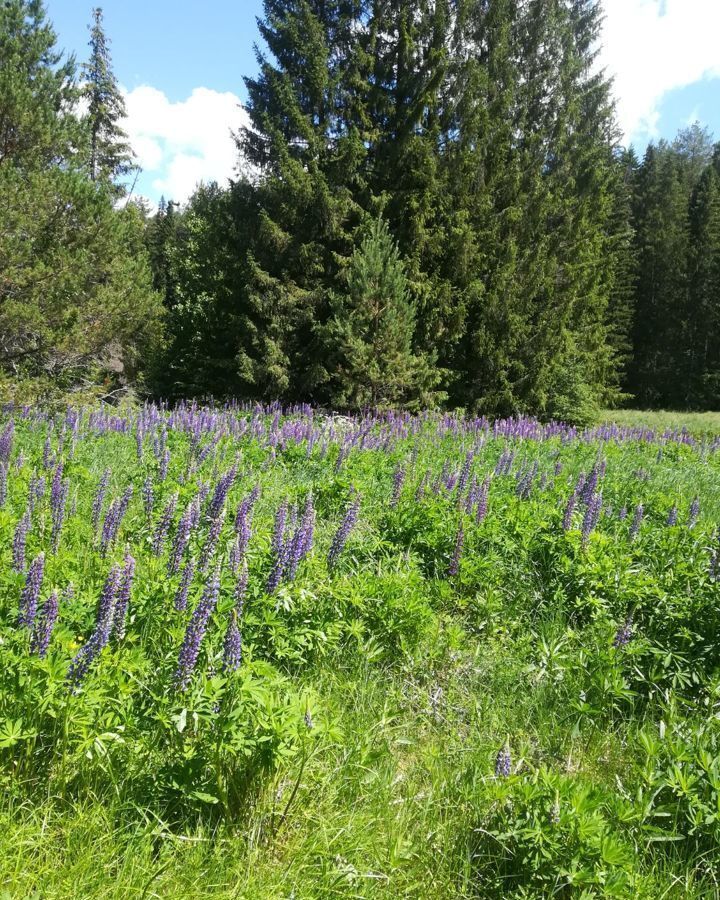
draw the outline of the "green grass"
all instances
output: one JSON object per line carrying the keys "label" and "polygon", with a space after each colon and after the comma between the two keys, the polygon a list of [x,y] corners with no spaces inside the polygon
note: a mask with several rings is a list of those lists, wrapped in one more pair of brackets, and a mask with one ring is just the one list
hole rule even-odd
{"label": "green grass", "polygon": [[693,412],[654,410],[629,410],[602,410],[598,418],[599,423],[615,423],[621,426],[634,427],[645,427],[660,432],[668,430],[686,429],[694,434],[720,435],[720,412]]}
{"label": "green grass", "polygon": [[[16,619],[24,575],[12,571],[13,543],[33,472],[42,472],[45,441],[58,453],[58,428],[17,416],[6,503],[0,512],[0,897],[75,898],[482,898],[702,898],[719,896],[715,863],[720,851],[720,588],[708,575],[720,513],[720,459],[708,443],[618,442],[479,436],[469,425],[443,431],[435,421],[353,450],[338,464],[338,439],[307,448],[306,433],[276,441],[282,425],[269,414],[257,417],[259,435],[233,434],[224,427],[247,419],[235,411],[206,426],[200,446],[218,429],[218,445],[202,460],[183,427],[169,428],[170,466],[164,481],[151,446],[159,425],[148,425],[143,458],[138,460],[134,432],[95,434],[85,413],[73,453],[64,438],[64,475],[70,479],[69,509],[57,553],[51,552],[49,488],[34,510],[26,556],[47,553],[42,599],[73,581],[75,597],[63,602],[47,660],[37,659]],[[172,678],[189,615],[172,608],[179,575],[167,575],[168,546],[157,559],[151,539],[168,497],[180,492],[173,528],[202,481],[214,484],[240,452],[240,462],[216,559],[222,562],[220,597],[187,692],[178,692]],[[65,680],[70,660],[93,629],[99,592],[112,561],[122,562],[126,546],[137,560],[126,637],[113,637],[75,694]],[[261,487],[248,554],[250,582],[242,617],[245,656],[238,673],[222,675],[223,638],[234,590],[228,555],[236,506],[258,481]],[[276,594],[266,592],[274,514],[285,496],[301,503],[312,486],[317,516],[315,549]],[[132,481],[136,490],[118,540],[105,558],[98,551],[89,515],[99,476],[107,466],[113,470],[108,500]],[[472,448],[470,479],[488,477],[508,448],[515,453],[510,473],[491,477],[487,517],[478,522],[439,477],[459,472]],[[580,534],[586,507],[579,499],[568,531],[561,525],[572,485],[601,461],[606,472],[598,481],[606,512],[586,541]],[[360,518],[334,569],[325,563],[328,550],[355,488],[362,494]],[[150,473],[157,502],[148,521],[139,488]],[[447,574],[461,520],[464,544],[457,576]],[[496,773],[496,756],[504,745],[511,753],[510,777]],[[203,519],[189,551],[197,559],[210,523]],[[407,470],[397,505],[390,501],[398,465]],[[630,615],[633,638],[621,648],[613,640]],[[190,611],[203,595],[205,577],[198,577],[190,594]],[[629,533],[638,502],[645,511],[636,539]],[[529,493],[520,497],[518,484],[537,462]],[[700,497],[699,521],[688,528],[691,502]],[[678,505],[678,524],[666,525],[672,505]]]}

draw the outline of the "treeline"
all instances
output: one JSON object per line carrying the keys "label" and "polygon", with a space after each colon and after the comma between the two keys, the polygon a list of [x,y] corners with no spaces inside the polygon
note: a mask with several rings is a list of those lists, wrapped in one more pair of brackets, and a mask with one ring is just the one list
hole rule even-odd
{"label": "treeline", "polygon": [[[683,407],[717,407],[720,400],[720,151],[698,127],[682,133],[675,142],[649,147],[642,162],[619,145],[610,82],[595,64],[602,10],[590,0],[266,0],[256,77],[246,79],[250,125],[236,132],[240,176],[226,188],[202,185],[184,208],[166,202],[143,226],[141,209],[118,201],[132,161],[118,127],[122,114],[99,15],[95,16],[90,63],[110,100],[72,114],[74,92],[92,90],[93,78],[77,83],[72,64],[53,56],[54,39],[37,2],[11,1],[0,14],[3,41],[31,44],[30,34],[42,34],[47,45],[34,64],[56,86],[54,95],[34,75],[22,89],[24,67],[7,68],[0,54],[0,122],[5,121],[5,97],[14,93],[17,110],[45,102],[43,120],[69,124],[74,137],[37,163],[0,156],[0,191],[19,223],[0,234],[0,255],[26,225],[38,229],[37,214],[58,191],[54,184],[20,202],[1,182],[4,167],[17,178],[72,179],[103,208],[106,219],[91,235],[57,232],[37,248],[61,258],[104,234],[116,234],[111,252],[81,253],[82,266],[37,263],[55,291],[63,325],[47,335],[17,320],[9,351],[0,345],[0,369],[18,375],[77,381],[71,347],[87,348],[78,364],[87,378],[110,357],[122,356],[124,379],[142,376],[143,389],[171,399],[183,396],[308,401],[340,408],[440,403],[490,414],[532,413],[576,421],[590,420],[599,406],[622,402]],[[1,262],[0,324],[23,281]],[[96,341],[78,345],[76,334],[95,335],[83,317],[94,301]],[[27,291],[38,307],[48,295],[32,281]],[[158,340],[158,298],[162,298],[162,338]],[[26,126],[19,111],[13,127],[20,133]]]}
{"label": "treeline", "polygon": [[229,393],[240,396],[312,400],[330,405],[423,404],[433,399],[489,413],[534,412],[544,416],[577,417],[618,398],[623,348],[612,317],[623,291],[629,238],[609,83],[593,66],[601,22],[598,4],[573,0],[426,0],[275,0],[266,3],[260,30],[266,49],[258,52],[258,76],[246,79],[250,125],[236,135],[246,174],[228,189],[201,188],[182,215],[162,210],[149,235],[158,288],[164,290],[170,319],[163,394]]}
{"label": "treeline", "polygon": [[642,406],[708,409],[720,409],[720,143],[714,146],[707,132],[695,126],[681,132],[674,142],[649,146],[640,165],[630,152],[626,158],[633,236],[632,355],[628,369],[627,388]]}

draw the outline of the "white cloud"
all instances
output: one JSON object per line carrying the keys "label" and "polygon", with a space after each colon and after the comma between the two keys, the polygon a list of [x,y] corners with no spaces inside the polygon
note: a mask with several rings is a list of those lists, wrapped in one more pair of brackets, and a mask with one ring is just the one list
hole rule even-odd
{"label": "white cloud", "polygon": [[222,93],[203,87],[195,88],[186,100],[172,103],[162,91],[150,86],[141,86],[125,93],[128,114],[124,126],[143,172],[144,190],[150,189],[158,198],[161,194],[180,203],[188,199],[199,182],[217,181],[222,184],[237,172],[238,153],[230,132],[247,123],[247,115],[240,106],[240,99],[231,92]]}
{"label": "white cloud", "polygon": [[604,0],[605,22],[601,62],[615,78],[614,91],[618,101],[619,124],[627,140],[656,137],[660,101],[666,92],[689,85],[704,78],[720,77],[720,0]]}

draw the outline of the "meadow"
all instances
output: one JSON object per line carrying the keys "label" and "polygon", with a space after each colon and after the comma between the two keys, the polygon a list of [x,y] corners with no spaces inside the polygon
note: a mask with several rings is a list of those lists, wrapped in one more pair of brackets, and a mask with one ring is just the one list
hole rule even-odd
{"label": "meadow", "polygon": [[711,427],[600,425],[586,430],[522,419],[495,422],[434,413],[331,416],[305,408],[187,405],[68,409],[59,414],[8,406],[0,414],[0,897],[75,898],[547,898],[695,898],[720,896],[720,441]]}

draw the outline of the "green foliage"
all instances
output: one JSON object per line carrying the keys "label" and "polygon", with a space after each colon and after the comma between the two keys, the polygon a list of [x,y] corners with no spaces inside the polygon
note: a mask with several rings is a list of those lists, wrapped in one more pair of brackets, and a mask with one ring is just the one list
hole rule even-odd
{"label": "green foliage", "polygon": [[[259,75],[246,80],[251,124],[238,135],[238,146],[254,177],[234,185],[209,208],[203,191],[188,206],[188,223],[204,232],[200,248],[178,236],[178,283],[190,299],[177,305],[172,285],[170,343],[177,341],[176,391],[334,404],[415,403],[436,386],[456,404],[488,414],[529,412],[587,422],[595,405],[619,400],[617,368],[626,352],[629,235],[627,198],[615,156],[608,82],[592,73],[600,22],[598,5],[559,1],[461,4],[457,14],[445,0],[418,8],[402,0],[379,4],[277,0],[266,3],[259,30],[268,50],[258,50]],[[403,266],[401,278],[394,263],[385,267],[388,305],[382,343],[368,331],[369,267],[380,263],[364,230],[381,215]]]}
{"label": "green foliage", "polygon": [[56,49],[56,35],[52,27],[45,19],[45,6],[41,0],[7,0],[0,9],[0,167],[5,168],[11,165],[30,166],[43,166],[55,161],[72,157],[77,149],[80,131],[72,110],[78,95],[75,80],[75,63],[72,57],[63,60],[63,54]]}
{"label": "green foliage", "polygon": [[93,382],[97,367],[110,371],[124,365],[127,376],[133,374],[158,332],[159,308],[157,296],[152,292],[148,267],[143,248],[143,222],[133,206],[116,212],[107,191],[90,183],[82,174],[55,167],[26,173],[11,165],[0,167],[0,194],[2,278],[0,294],[0,367],[22,387],[22,380],[31,379],[37,384],[36,397],[82,384],[86,378]]}
{"label": "green foliage", "polygon": [[114,129],[122,109],[109,65],[99,16],[93,34],[94,59],[88,71],[93,92],[88,96],[92,154],[86,169],[84,154],[87,122],[77,117],[76,102],[79,98],[73,59],[65,60],[55,48],[56,36],[45,20],[44,5],[36,0],[11,0],[0,9],[0,320],[0,386],[3,396],[32,399],[72,390],[86,391],[101,385],[100,393],[116,388],[120,375],[126,383],[137,376],[140,361],[147,358],[159,331],[160,301],[151,288],[149,267],[142,247],[144,223],[136,206],[114,209],[115,192],[110,180],[121,171],[125,152]]}
{"label": "green foliage", "polygon": [[132,151],[127,141],[127,136],[118,123],[126,116],[125,103],[112,70],[109,45],[103,26],[103,14],[101,8],[94,8],[92,15],[91,36],[89,44],[91,51],[90,59],[82,68],[85,79],[81,93],[87,104],[87,115],[84,123],[89,133],[89,156],[87,165],[91,180],[103,182],[115,187],[120,196],[125,190],[116,184],[116,180],[132,171]]}
{"label": "green foliage", "polygon": [[325,340],[329,357],[337,359],[332,400],[334,407],[396,407],[417,404],[427,400],[427,391],[437,377],[433,372],[433,361],[413,352],[413,338],[415,327],[415,313],[409,296],[408,281],[402,261],[384,220],[374,222],[351,258],[347,271],[347,297],[337,296],[333,304],[334,318],[328,326]]}
{"label": "green foliage", "polygon": [[683,408],[714,408],[718,401],[717,364],[713,350],[717,328],[718,210],[716,174],[712,164],[713,147],[708,133],[696,125],[681,132],[672,144],[663,141],[649,147],[635,177],[634,223],[636,232],[637,282],[633,331],[633,358],[629,367],[627,387],[643,405]]}

